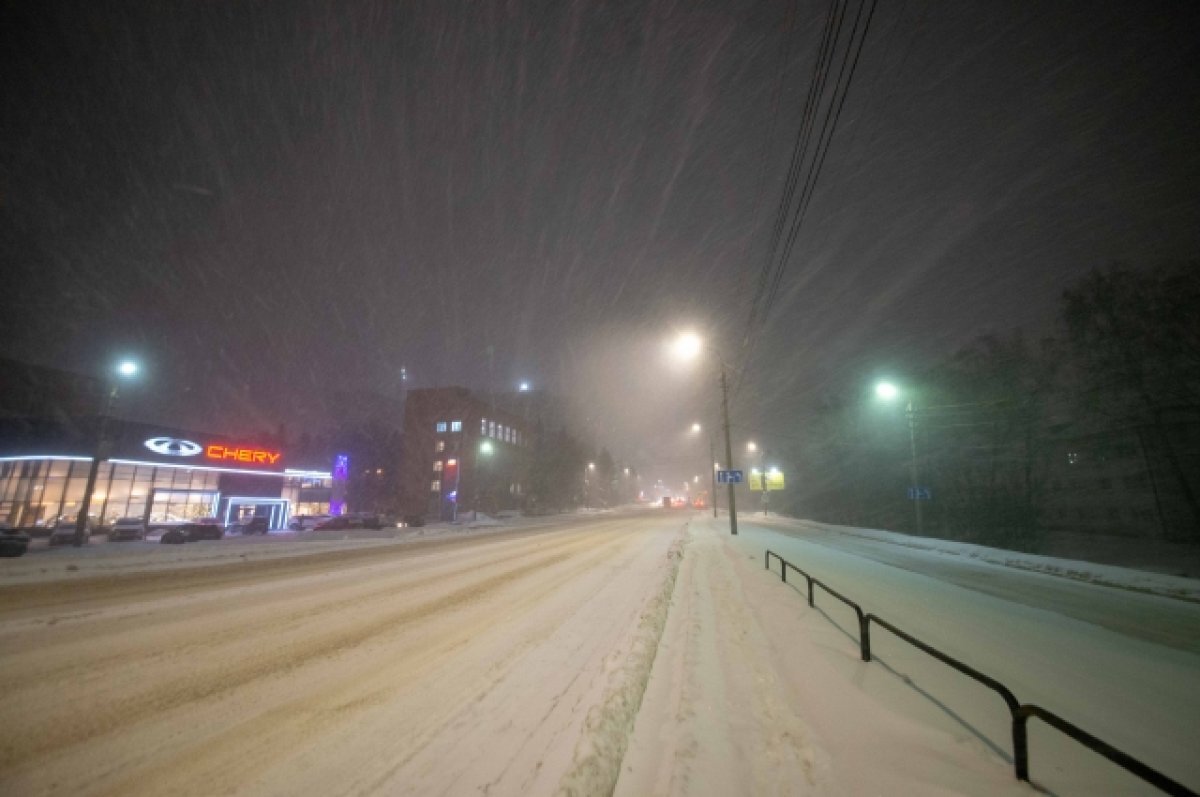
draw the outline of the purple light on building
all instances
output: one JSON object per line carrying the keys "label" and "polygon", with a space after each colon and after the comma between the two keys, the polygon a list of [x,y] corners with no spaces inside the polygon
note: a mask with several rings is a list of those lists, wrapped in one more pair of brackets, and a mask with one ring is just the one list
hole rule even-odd
{"label": "purple light on building", "polygon": [[349,471],[349,456],[344,454],[335,455],[332,476],[332,492],[329,511],[332,516],[339,516],[345,514],[346,510],[345,497]]}

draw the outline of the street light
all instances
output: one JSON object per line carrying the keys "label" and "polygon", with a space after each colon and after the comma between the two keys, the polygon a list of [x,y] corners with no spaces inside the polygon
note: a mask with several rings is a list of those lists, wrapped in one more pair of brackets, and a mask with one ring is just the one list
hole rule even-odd
{"label": "street light", "polygon": [[752,454],[757,453],[759,457],[759,462],[760,486],[762,495],[761,502],[764,516],[769,515],[769,486],[767,483],[767,473],[765,463],[765,449],[758,446],[754,440],[747,443],[747,452]]}
{"label": "street light", "polygon": [[[713,517],[717,518],[717,488],[716,477],[717,463],[715,462],[714,443],[712,435],[710,430],[709,439],[709,459],[713,461],[714,466],[711,471],[711,489],[710,498],[712,506]],[[694,422],[691,427],[692,433],[699,434],[702,430],[702,425],[698,422]]]}
{"label": "street light", "polygon": [[[676,356],[682,360],[688,361],[697,358],[702,352],[706,352],[718,363],[720,384],[722,395],[722,419],[724,431],[727,466],[732,468],[733,463],[728,406],[728,391],[727,366],[723,359],[710,347],[706,346],[699,336],[691,332],[685,332],[676,339],[672,347]],[[730,528],[731,535],[737,535],[736,499],[733,482],[729,482],[728,489]]]}
{"label": "street light", "polygon": [[[473,504],[473,520],[478,520],[478,505],[481,499],[481,494],[486,497],[490,492],[490,478],[484,490],[479,489],[483,482],[482,476],[484,469],[480,457],[490,460],[494,450],[493,444],[488,440],[484,440],[479,444],[478,451],[479,455],[476,459],[477,470],[476,479],[475,498]],[[491,466],[487,469],[490,477]]]}
{"label": "street light", "polygon": [[82,547],[86,526],[88,519],[92,495],[98,475],[99,465],[105,455],[107,424],[118,397],[121,379],[130,379],[137,375],[140,369],[136,361],[126,359],[118,363],[114,370],[116,378],[109,376],[109,390],[102,414],[98,420],[94,453],[91,462],[85,488],[77,515],[73,543],[74,547]]}
{"label": "street light", "polygon": [[[910,392],[906,401],[906,412],[910,437],[910,466],[912,485],[912,497],[918,534],[923,536],[923,518],[920,494],[917,453],[915,439],[915,417],[914,402]],[[900,397],[901,393],[900,389],[893,383],[884,381],[877,384],[875,388],[876,395],[882,400],[890,402]]]}

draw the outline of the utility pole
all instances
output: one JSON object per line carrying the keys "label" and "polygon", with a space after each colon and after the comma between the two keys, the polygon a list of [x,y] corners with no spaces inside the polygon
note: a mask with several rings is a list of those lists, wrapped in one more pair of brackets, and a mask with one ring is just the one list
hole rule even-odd
{"label": "utility pole", "polygon": [[764,517],[769,516],[769,487],[765,462],[765,446],[759,448],[760,458],[760,474],[762,491],[763,495],[762,499],[763,513]]}
{"label": "utility pole", "polygon": [[112,411],[119,391],[119,382],[112,378],[103,412],[98,420],[97,432],[94,451],[89,470],[85,488],[77,515],[73,540],[73,547],[82,547],[84,540],[91,500],[98,474],[100,462],[106,455],[107,442],[106,437],[108,418]]}
{"label": "utility pole", "polygon": [[717,509],[717,495],[716,466],[714,440],[710,430],[710,452],[708,469],[710,473],[712,487],[711,491],[712,501],[712,510],[714,519],[718,516]]}
{"label": "utility pole", "polygon": [[907,403],[906,411],[908,418],[910,437],[911,474],[913,486],[913,498],[918,534],[923,536],[923,519],[917,455],[915,437],[915,412],[913,402],[910,398]]}
{"label": "utility pole", "polygon": [[[733,463],[728,405],[728,390],[726,370],[723,360],[721,364],[720,379],[722,394],[722,406],[726,456],[727,461],[726,465],[727,469],[732,469]],[[734,485],[731,481],[728,485],[728,492],[730,527],[731,535],[738,535],[737,527],[736,504]]]}

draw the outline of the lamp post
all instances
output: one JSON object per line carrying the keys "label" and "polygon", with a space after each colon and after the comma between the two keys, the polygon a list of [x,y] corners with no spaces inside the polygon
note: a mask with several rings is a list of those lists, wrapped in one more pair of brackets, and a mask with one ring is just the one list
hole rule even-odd
{"label": "lamp post", "polygon": [[[914,402],[910,392],[906,399],[906,412],[910,442],[910,470],[913,490],[912,497],[918,534],[923,536],[923,518],[920,494],[918,462],[915,439],[915,415]],[[900,389],[892,383],[886,382],[879,382],[875,389],[877,397],[885,401],[892,401],[900,397]]]}
{"label": "lamp post", "polygon": [[[478,520],[478,505],[482,496],[486,496],[490,491],[490,478],[491,470],[490,463],[494,449],[491,441],[485,440],[478,445],[476,460],[476,487],[473,511],[473,520]],[[487,489],[481,489],[483,485],[483,476],[485,459],[487,463],[488,482]]]}
{"label": "lamp post", "polygon": [[[722,397],[722,422],[724,431],[727,468],[732,468],[733,463],[728,406],[728,391],[727,366],[723,359],[709,347],[705,346],[701,338],[693,333],[687,333],[680,336],[674,344],[675,353],[680,359],[687,360],[695,359],[703,352],[707,352],[719,365],[719,381]],[[729,482],[728,489],[730,528],[731,535],[737,535],[736,499],[733,482]]]}
{"label": "lamp post", "polygon": [[747,444],[747,452],[751,454],[757,453],[759,457],[759,468],[760,486],[762,494],[761,502],[763,514],[766,517],[769,513],[769,487],[767,479],[767,470],[765,464],[765,449],[757,445],[755,441],[749,441]]}
{"label": "lamp post", "polygon": [[590,482],[589,477],[590,473],[595,471],[595,462],[588,462],[586,469],[584,471],[584,509],[590,508],[589,503]]}
{"label": "lamp post", "polygon": [[98,420],[94,451],[76,521],[73,545],[80,548],[83,544],[92,495],[98,475],[99,464],[106,455],[107,440],[106,436],[108,420],[118,398],[121,379],[130,379],[136,376],[139,371],[139,365],[133,360],[124,360],[115,367],[115,375],[109,378],[109,388],[103,411]]}
{"label": "lamp post", "polygon": [[[712,506],[713,517],[717,518],[717,502],[716,463],[714,451],[714,442],[711,430],[708,437],[709,443],[709,451],[708,456],[711,467],[706,468],[710,471],[711,484],[710,499]],[[699,422],[694,422],[691,427],[692,433],[698,434],[702,432],[703,428]]]}

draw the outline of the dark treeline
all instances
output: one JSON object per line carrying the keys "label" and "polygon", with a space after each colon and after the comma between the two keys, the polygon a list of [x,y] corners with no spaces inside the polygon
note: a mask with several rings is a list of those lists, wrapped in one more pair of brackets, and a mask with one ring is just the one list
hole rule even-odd
{"label": "dark treeline", "polygon": [[931,492],[921,503],[924,534],[1036,550],[1040,537],[1052,530],[1200,541],[1200,478],[1200,261],[1190,261],[1141,270],[1119,265],[1089,273],[1062,294],[1056,335],[1035,341],[1022,332],[981,337],[925,373],[905,381],[892,401],[883,401],[865,384],[856,394],[830,397],[791,431],[787,459],[797,477],[775,504],[788,513],[834,523],[915,531],[918,525],[909,491],[915,459],[919,485]]}

